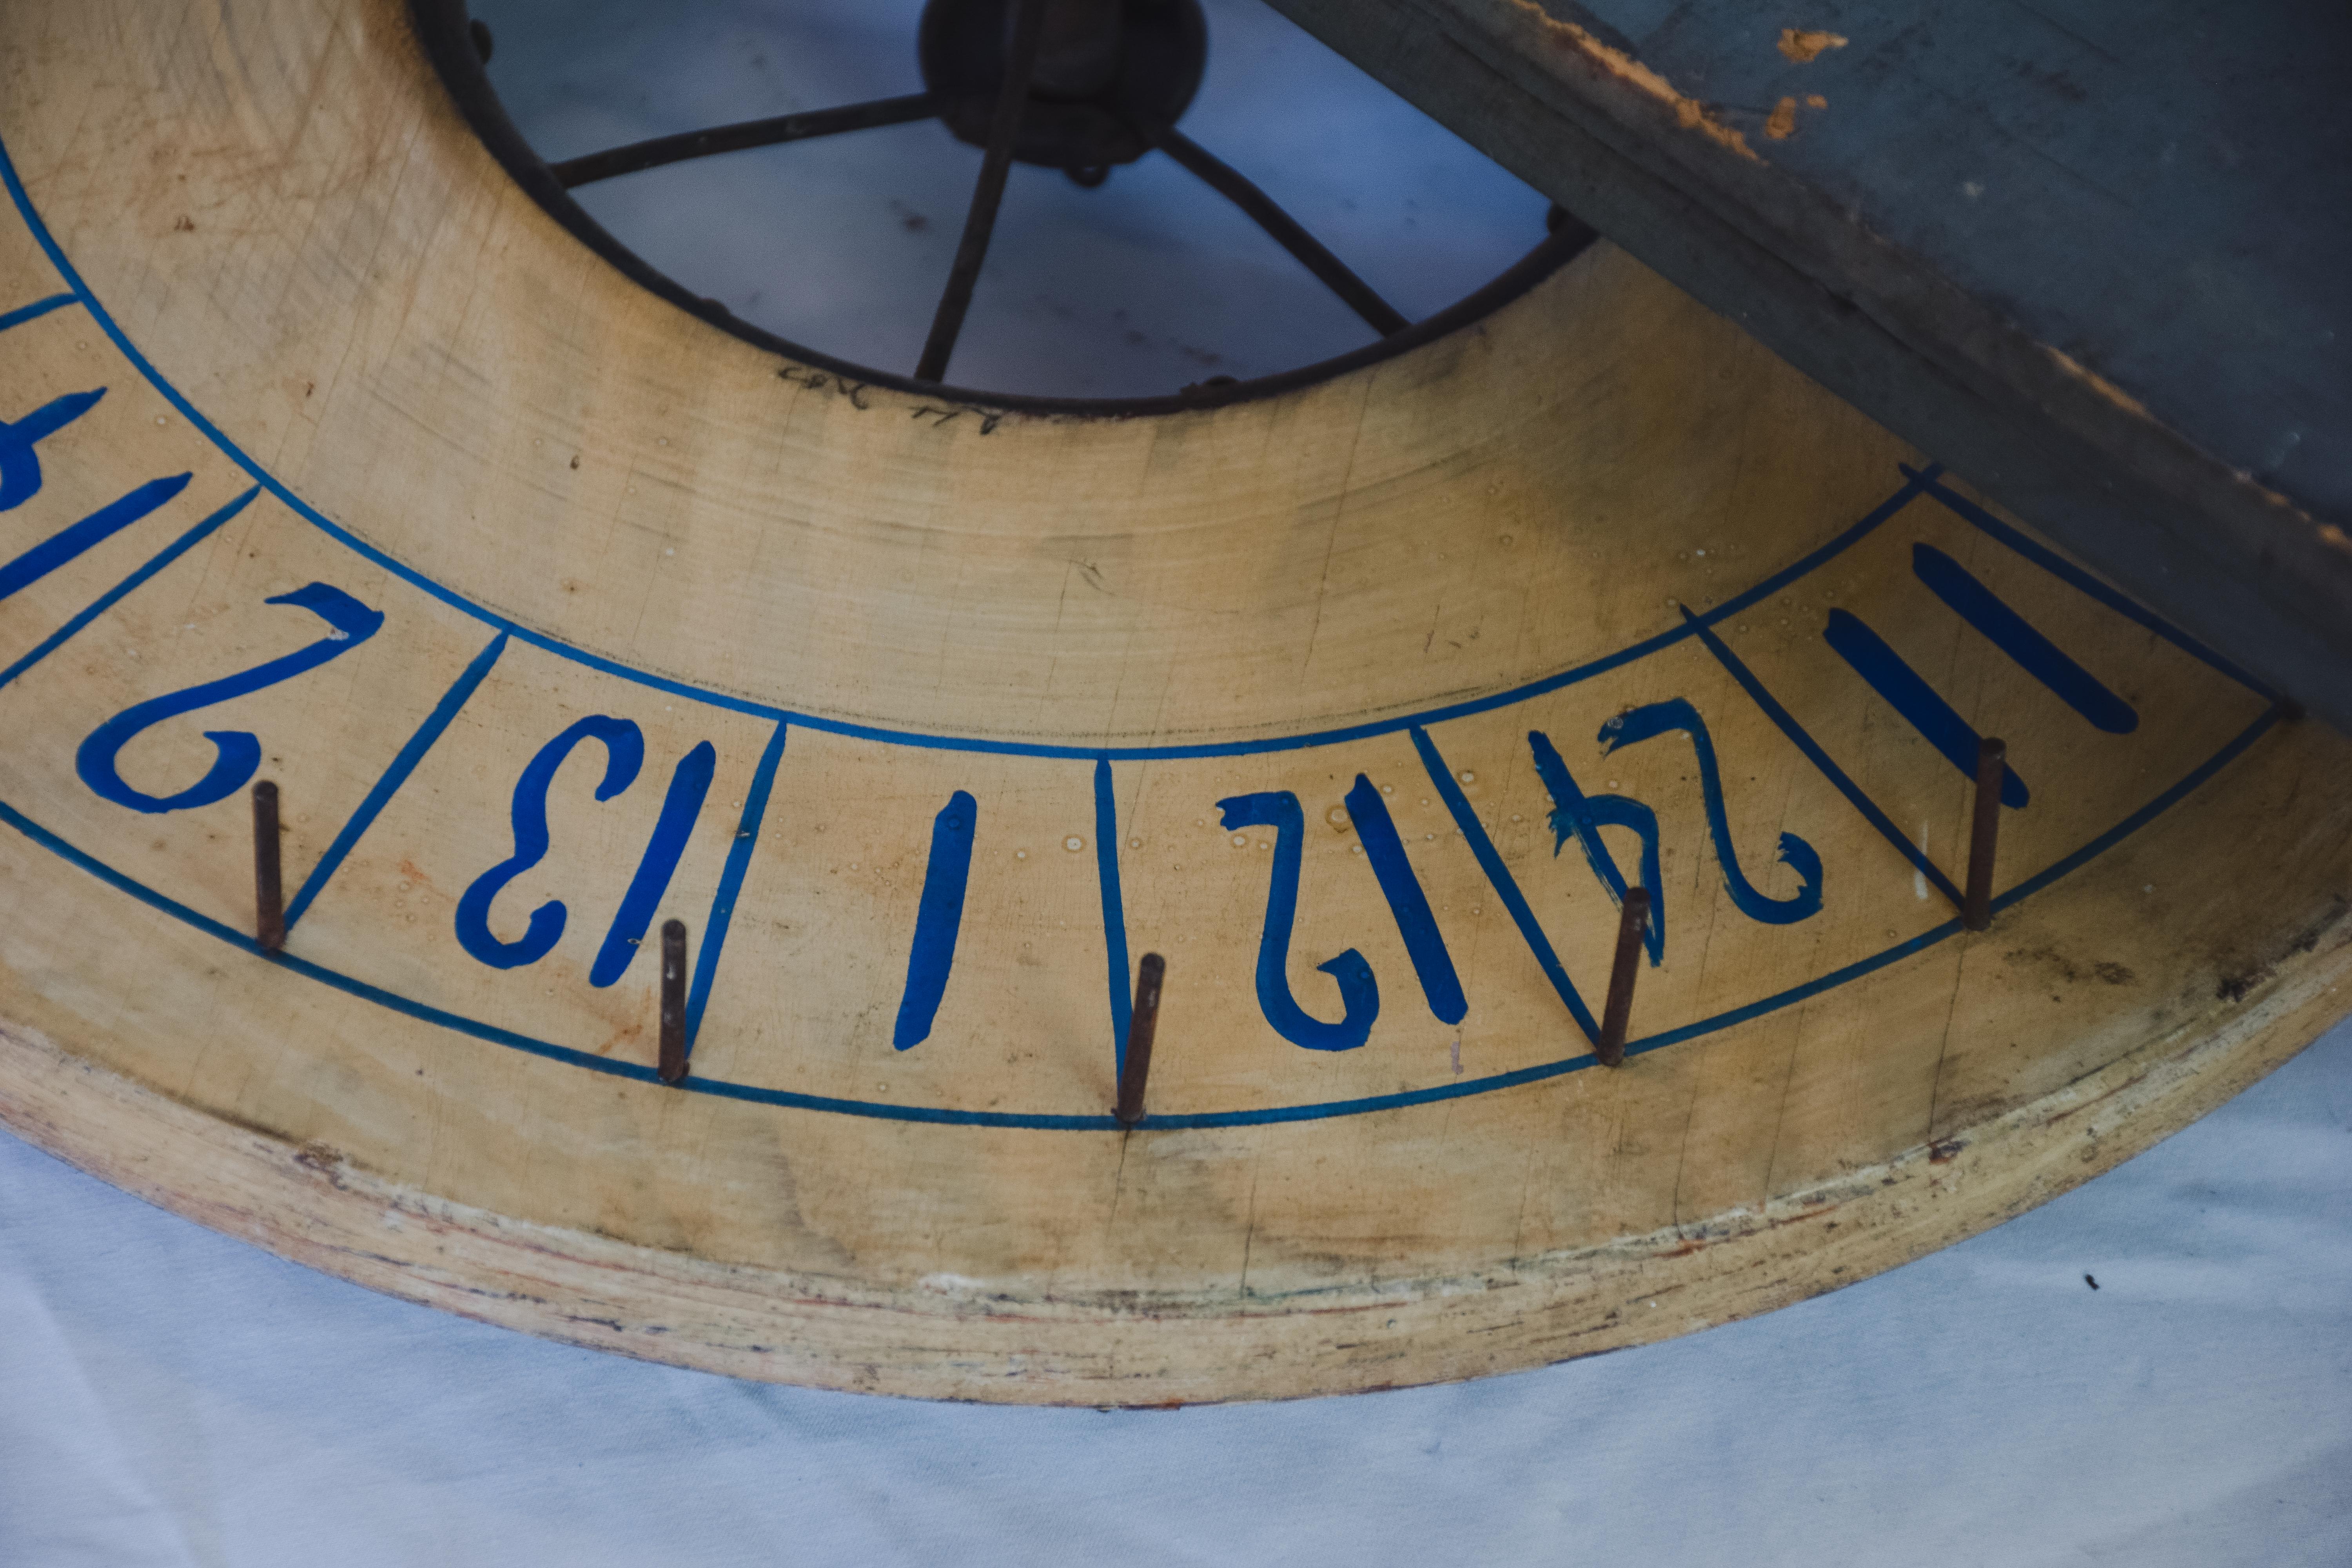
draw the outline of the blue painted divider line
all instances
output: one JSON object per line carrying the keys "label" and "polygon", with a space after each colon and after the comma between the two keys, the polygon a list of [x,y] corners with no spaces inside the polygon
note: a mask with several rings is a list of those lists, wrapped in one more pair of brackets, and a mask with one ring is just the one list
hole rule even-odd
{"label": "blue painted divider line", "polygon": [[[415,1002],[289,953],[264,954],[253,938],[156,892],[73,847],[0,801],[0,821],[112,888],[246,952],[394,1011],[473,1037],[543,1058],[648,1084],[660,1082],[655,1069],[604,1058],[483,1024]],[[1530,1084],[1596,1065],[1595,1057],[1588,1053],[1472,1080],[1393,1094],[1260,1110],[1152,1116],[1156,1128],[1198,1129],[1286,1123],[1409,1108]],[[842,1100],[690,1077],[678,1089],[761,1104],[904,1121],[1027,1130],[1123,1131],[1114,1116],[974,1111]],[[1645,1053],[1726,1028],[1807,999],[1916,953],[1959,932],[1957,919],[1856,963],[1752,1004],[1627,1044],[1628,1055]],[[2243,752],[2279,720],[2275,706],[2197,769],[2100,837],[1992,900],[1997,911],[2042,889],[2154,820]]]}
{"label": "blue painted divider line", "polygon": [[1958,907],[1964,900],[1960,892],[1945,873],[1915,845],[1822,749],[1710,628],[1701,626],[1696,629],[1703,643],[1763,711],[1818,769],[1906,860]]}
{"label": "blue painted divider line", "polygon": [[474,658],[404,744],[312,869],[284,913],[284,925],[290,933],[365,833],[426,755],[490,671],[509,642],[501,632]]}
{"label": "blue painted divider line", "polygon": [[1131,980],[1118,849],[1118,818],[1111,766],[1108,758],[1097,758],[1093,779],[1097,866],[1106,945],[1108,991],[1114,1037],[1115,1072],[1123,1075],[1127,1045],[1132,1016]]}
{"label": "blue painted divider line", "polygon": [[1499,899],[1503,901],[1543,973],[1587,1038],[1596,1041],[1601,1029],[1566,971],[1522,892],[1452,774],[1450,768],[1424,731],[1416,727],[1410,735],[1428,773]]}
{"label": "blue painted divider line", "polygon": [[[29,200],[4,143],[0,142],[0,178],[28,229],[95,321],[135,368],[201,433],[266,489],[316,528],[409,584],[533,647],[597,670],[690,700],[846,737],[928,749],[1091,761],[1104,756],[1115,761],[1174,760],[1265,754],[1386,735],[1505,707],[1590,679],[1687,638],[1691,629],[1680,626],[1587,663],[1510,689],[1423,712],[1304,734],[1240,742],[1147,746],[1079,746],[925,734],[803,713],[622,665],[483,608],[345,530],[305,501],[226,437],[146,359],[89,289]],[[1871,512],[1828,542],[1704,615],[1708,623],[1738,614],[1849,548],[1926,490],[1943,470],[1933,464],[1919,471],[1905,468],[1906,482]]]}
{"label": "blue painted divider line", "polygon": [[779,721],[758,762],[697,952],[687,1005],[686,1042],[689,1060],[731,925],[731,921],[772,795],[774,780],[786,745],[788,725]]}
{"label": "blue painted divider line", "polygon": [[2269,701],[2279,697],[2269,686],[2168,621],[1999,519],[1940,482],[1940,469],[1932,467],[1919,474],[1902,465],[1903,473],[1918,480],[1925,493],[1975,527],[2118,614],[2146,628]]}
{"label": "blue painted divider line", "polygon": [[249,489],[206,517],[51,634],[0,673],[0,688],[4,688],[37,664],[114,605],[239,513],[259,493],[258,487]]}
{"label": "blue painted divider line", "polygon": [[0,315],[0,332],[30,321],[58,309],[79,302],[79,296],[69,291],[45,298]]}

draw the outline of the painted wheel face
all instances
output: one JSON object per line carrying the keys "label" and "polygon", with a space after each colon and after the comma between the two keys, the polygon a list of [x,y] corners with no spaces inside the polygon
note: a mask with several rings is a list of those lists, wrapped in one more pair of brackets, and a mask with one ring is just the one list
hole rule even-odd
{"label": "painted wheel face", "polygon": [[[1116,418],[1038,414],[844,382],[695,321],[607,267],[520,195],[445,100],[396,4],[232,3],[215,14],[78,2],[0,17],[0,871],[16,895],[0,956],[0,1112],[23,1134],[181,1211],[367,1283],[539,1332],[744,1374],[920,1394],[1097,1404],[1280,1395],[1475,1375],[1685,1331],[1864,1276],[2040,1201],[2215,1104],[2343,1012],[2344,746],[1744,339],[1604,245],[1473,328],[1316,385],[1219,408]],[[1991,930],[1957,919],[1979,736],[2008,742]],[[1136,960],[1168,957],[1145,1122],[1112,1118]],[[1593,1061],[1622,896],[1653,899],[1624,1068]],[[250,784],[280,787],[287,945],[255,942]],[[686,922],[684,1082],[656,1077],[662,923]]]}

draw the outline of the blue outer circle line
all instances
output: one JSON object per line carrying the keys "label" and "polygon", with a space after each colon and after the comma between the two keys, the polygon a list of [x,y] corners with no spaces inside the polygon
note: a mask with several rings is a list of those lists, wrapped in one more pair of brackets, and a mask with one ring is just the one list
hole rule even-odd
{"label": "blue outer circle line", "polygon": [[[494,1045],[655,1087],[662,1082],[653,1068],[612,1059],[473,1020],[409,999],[290,952],[266,953],[254,938],[140,883],[0,802],[0,822],[110,887],[243,952],[377,1005]],[[1248,1110],[1151,1115],[1141,1126],[1147,1130],[1202,1130],[1305,1121],[1405,1109],[1518,1087],[1597,1066],[1597,1058],[1587,1053],[1467,1081],[1380,1096]],[[695,1076],[674,1086],[679,1089],[761,1104],[901,1121],[1034,1131],[1125,1131],[1114,1116],[984,1111],[891,1104],[806,1094]],[[1849,965],[1728,1012],[1627,1044],[1628,1057],[1648,1053],[1728,1028],[1874,973],[1959,934],[1960,923],[1955,919]],[[2281,710],[2273,706],[2191,773],[2105,834],[1994,900],[1996,912],[2043,889],[2150,823],[2245,752],[2278,721]]]}

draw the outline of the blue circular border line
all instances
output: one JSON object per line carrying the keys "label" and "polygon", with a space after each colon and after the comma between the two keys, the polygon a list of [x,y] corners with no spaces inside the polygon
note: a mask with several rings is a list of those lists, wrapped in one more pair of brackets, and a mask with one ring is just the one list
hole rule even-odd
{"label": "blue circular border line", "polygon": [[[0,822],[113,888],[246,953],[405,1016],[529,1054],[654,1086],[662,1082],[653,1068],[607,1058],[466,1018],[409,999],[294,954],[266,952],[255,939],[142,884],[73,846],[1,802]],[[1588,1052],[1534,1067],[1421,1090],[1262,1110],[1149,1116],[1143,1126],[1157,1130],[1212,1129],[1302,1121],[1404,1109],[1530,1084],[1598,1065]],[[891,1104],[805,1094],[691,1076],[676,1089],[767,1105],[915,1122],[1040,1131],[1125,1131],[1115,1117],[984,1111]],[[1996,912],[2040,891],[2135,833],[2235,760],[2280,721],[2282,710],[2274,704],[2206,762],[2115,827],[1993,900]],[[1863,960],[1752,1004],[1627,1044],[1627,1056],[1646,1054],[1761,1016],[1874,973],[1960,933],[1955,919]]]}

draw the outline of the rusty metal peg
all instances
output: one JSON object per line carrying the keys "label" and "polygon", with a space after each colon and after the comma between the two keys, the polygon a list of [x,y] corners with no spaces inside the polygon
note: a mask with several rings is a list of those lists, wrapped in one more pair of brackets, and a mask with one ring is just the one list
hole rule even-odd
{"label": "rusty metal peg", "polygon": [[254,784],[251,793],[254,830],[255,880],[257,902],[256,936],[263,952],[274,954],[283,949],[287,937],[282,890],[279,796],[276,783],[264,780]]}
{"label": "rusty metal peg", "polygon": [[658,1072],[664,1083],[677,1085],[688,1075],[686,1031],[687,956],[687,927],[683,921],[674,919],[666,921],[661,929],[660,1034]]}
{"label": "rusty metal peg", "polygon": [[1144,1098],[1166,965],[1161,954],[1147,952],[1140,960],[1128,1038],[1118,1078],[1116,1119],[1125,1126],[1131,1128],[1145,1120]]}
{"label": "rusty metal peg", "polygon": [[1622,1065],[1635,984],[1650,914],[1650,894],[1644,886],[1629,889],[1622,905],[1618,937],[1599,1039],[1595,1046],[1595,1056],[1601,1065],[1613,1068]]}
{"label": "rusty metal peg", "polygon": [[1979,742],[1975,778],[1972,826],[1962,910],[1964,927],[1971,932],[1988,930],[1991,920],[1990,901],[2000,818],[2000,795],[2006,771],[2004,741],[1988,737]]}

